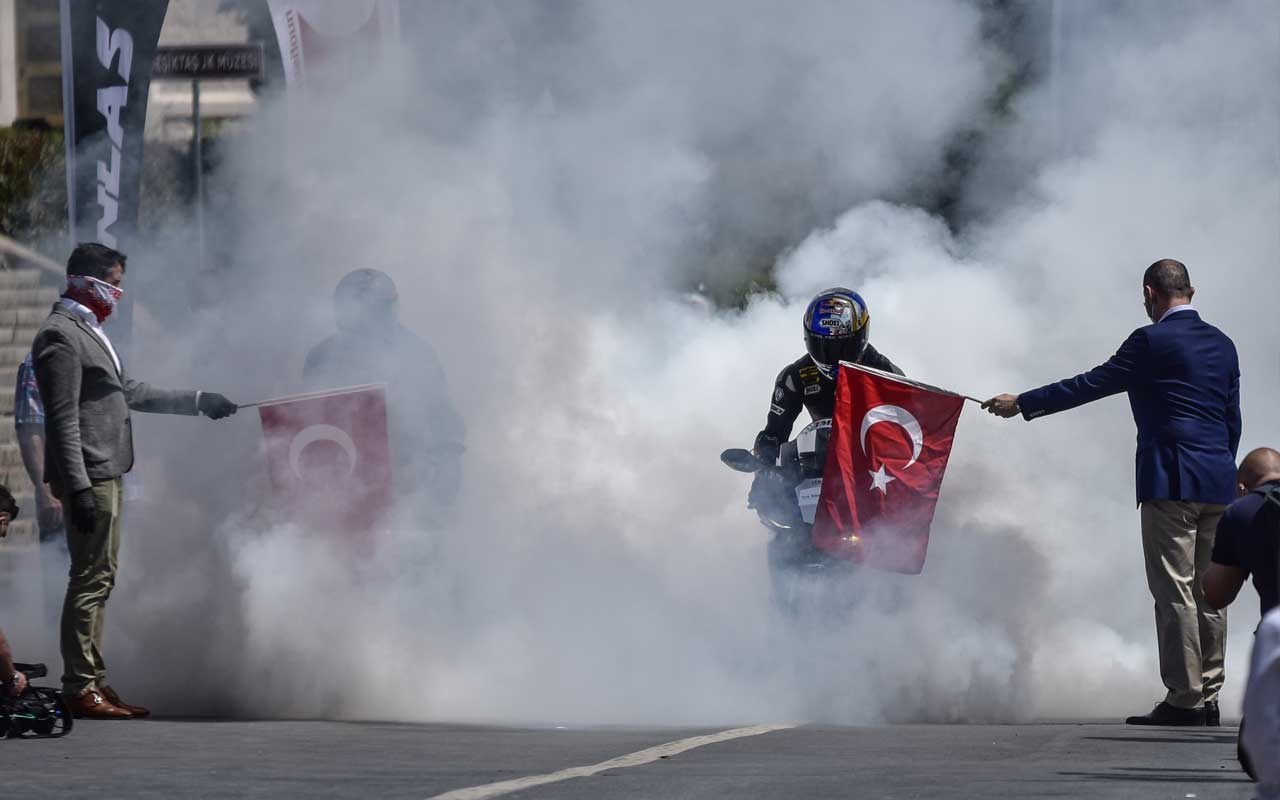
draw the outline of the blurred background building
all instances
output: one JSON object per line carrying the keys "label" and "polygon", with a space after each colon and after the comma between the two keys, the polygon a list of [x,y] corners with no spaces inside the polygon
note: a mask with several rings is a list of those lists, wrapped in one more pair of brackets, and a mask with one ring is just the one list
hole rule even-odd
{"label": "blurred background building", "polygon": [[[61,128],[62,122],[62,102],[59,12],[59,0],[0,0],[0,126]],[[160,39],[160,46],[243,43],[249,40],[249,27],[238,4],[211,0],[170,0]],[[152,84],[148,104],[148,139],[185,140],[191,136],[191,84],[181,81],[157,81]],[[240,119],[251,112],[255,104],[254,94],[246,80],[209,81],[201,87],[202,114],[207,124],[215,126]]]}
{"label": "blurred background building", "polygon": [[[40,250],[58,262],[66,250],[62,127],[63,119],[59,0],[0,0],[0,234]],[[61,290],[61,275],[55,264],[28,259],[11,247],[0,246],[0,481],[14,491],[23,510],[7,544],[11,547],[31,547],[35,541],[33,489],[23,469],[13,427],[15,374],[38,327]],[[149,89],[146,136],[149,143],[147,195],[165,203],[189,193],[192,126],[192,84],[184,80],[154,80]],[[264,1],[244,12],[240,3],[229,0],[170,0],[160,39],[161,46],[244,43],[250,40],[250,19],[257,22],[254,39],[272,35]],[[212,143],[252,113],[256,94],[247,80],[210,80],[201,82],[202,130]]]}

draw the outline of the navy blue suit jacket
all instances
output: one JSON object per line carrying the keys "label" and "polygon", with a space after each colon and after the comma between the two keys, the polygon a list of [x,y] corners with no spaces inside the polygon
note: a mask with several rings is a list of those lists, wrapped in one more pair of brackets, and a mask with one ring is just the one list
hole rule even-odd
{"label": "navy blue suit jacket", "polygon": [[1238,356],[1233,342],[1217,328],[1204,322],[1194,309],[1170,314],[1159,323],[1136,329],[1108,362],[1083,374],[1023,393],[1017,401],[1027,420],[1069,409],[1121,392],[1127,392],[1137,427],[1136,484],[1138,504],[1151,499],[1230,504],[1235,498],[1236,453],[1241,433]]}

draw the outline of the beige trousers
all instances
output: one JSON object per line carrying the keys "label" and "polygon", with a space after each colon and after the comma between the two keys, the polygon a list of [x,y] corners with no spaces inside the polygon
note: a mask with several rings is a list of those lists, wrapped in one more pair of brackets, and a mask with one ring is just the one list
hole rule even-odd
{"label": "beige trousers", "polygon": [[105,605],[115,583],[121,524],[122,479],[115,479],[95,484],[92,489],[97,508],[96,523],[92,531],[78,529],[67,514],[67,540],[71,561],[67,591],[64,602],[61,621],[60,642],[64,666],[62,680],[64,691],[73,695],[95,685],[101,687],[106,682],[106,670],[101,651],[105,614]]}
{"label": "beige trousers", "polygon": [[1226,610],[1214,611],[1205,601],[1201,582],[1209,565],[1217,524],[1225,509],[1223,505],[1178,501],[1158,500],[1141,503],[1141,527],[1148,585],[1155,602],[1155,615],[1161,677],[1168,690],[1165,702],[1178,708],[1191,709],[1217,700],[1224,681]]}

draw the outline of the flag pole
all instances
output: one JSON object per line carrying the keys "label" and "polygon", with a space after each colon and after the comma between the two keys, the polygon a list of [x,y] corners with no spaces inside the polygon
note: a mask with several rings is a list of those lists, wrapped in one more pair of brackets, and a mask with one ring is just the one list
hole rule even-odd
{"label": "flag pole", "polygon": [[852,362],[840,361],[840,365],[845,366],[890,380],[938,393],[957,397],[983,405],[984,401],[972,396],[934,386],[893,373],[880,370]]}
{"label": "flag pole", "polygon": [[386,383],[372,383],[326,390],[313,391],[292,395],[265,399],[249,403],[237,404],[237,409],[250,408],[321,397],[325,397],[353,393],[378,388],[386,390]]}

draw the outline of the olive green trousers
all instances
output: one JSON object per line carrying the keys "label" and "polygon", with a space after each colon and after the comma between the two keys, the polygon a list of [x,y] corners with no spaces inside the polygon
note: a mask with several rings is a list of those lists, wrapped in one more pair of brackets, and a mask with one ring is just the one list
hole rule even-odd
{"label": "olive green trousers", "polygon": [[121,532],[122,478],[93,484],[92,490],[97,508],[93,530],[81,530],[67,514],[67,543],[71,561],[68,584],[61,617],[60,644],[64,667],[62,682],[64,691],[74,695],[92,687],[106,685],[106,667],[101,653],[106,603],[115,583]]}

